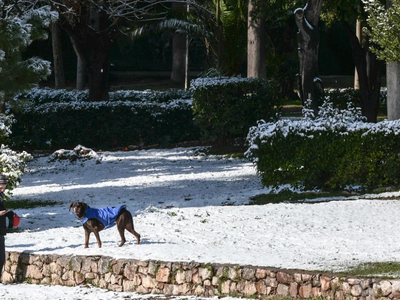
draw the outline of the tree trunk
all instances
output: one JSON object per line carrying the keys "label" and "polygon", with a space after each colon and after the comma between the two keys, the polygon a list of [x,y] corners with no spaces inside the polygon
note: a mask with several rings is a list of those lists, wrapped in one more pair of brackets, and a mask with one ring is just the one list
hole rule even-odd
{"label": "tree trunk", "polygon": [[266,78],[266,51],[265,36],[266,32],[265,25],[265,19],[260,17],[256,16],[254,11],[254,5],[253,0],[249,0],[248,7],[248,26],[247,49],[247,77]]}
{"label": "tree trunk", "polygon": [[109,74],[109,58],[113,41],[116,37],[117,29],[112,27],[119,25],[109,23],[108,15],[104,12],[99,10],[92,2],[89,6],[82,6],[81,14],[86,17],[81,19],[86,21],[70,24],[66,18],[62,24],[62,28],[69,34],[75,51],[88,77],[89,85],[89,101],[103,101],[108,99],[109,84],[108,80]]}
{"label": "tree trunk", "polygon": [[387,64],[386,72],[387,84],[387,112],[388,120],[396,120],[400,119],[400,65],[394,62],[391,62]]}
{"label": "tree trunk", "polygon": [[52,45],[53,55],[54,67],[55,85],[55,89],[61,89],[65,88],[65,79],[63,63],[62,51],[61,36],[61,32],[58,21],[56,21],[51,23]]}
{"label": "tree trunk", "polygon": [[109,64],[110,48],[103,44],[103,48],[93,47],[90,52],[89,61],[88,75],[89,81],[89,101],[103,101],[108,100],[109,84]]}
{"label": "tree trunk", "polygon": [[319,34],[318,25],[322,4],[322,0],[309,0],[305,8],[299,8],[295,10],[295,20],[299,29],[298,34],[298,52],[300,65],[299,80],[299,85],[300,97],[303,103],[308,99],[312,100],[311,107],[317,114],[319,102],[323,95],[322,81],[318,77],[319,73],[318,68]]}
{"label": "tree trunk", "polygon": [[77,55],[77,63],[76,82],[76,89],[79,90],[83,90],[85,89],[86,81],[86,75],[84,67],[81,61]]}
{"label": "tree trunk", "polygon": [[216,11],[217,31],[217,43],[218,41],[217,50],[217,67],[220,71],[222,67],[224,59],[223,50],[223,24],[221,20],[221,11],[220,0],[216,0]]}
{"label": "tree trunk", "polygon": [[[186,58],[186,34],[180,33],[174,33],[172,39],[172,70],[170,78],[171,81],[182,86],[185,84]],[[183,13],[186,9],[186,3],[172,3],[172,10],[178,13]]]}
{"label": "tree trunk", "polygon": [[368,39],[365,41],[364,46],[361,45],[355,33],[351,30],[351,26],[346,22],[342,22],[343,25],[349,37],[353,53],[353,57],[355,65],[356,66],[359,79],[359,84],[361,95],[362,114],[366,117],[368,122],[377,122],[377,118],[379,106],[379,100],[380,94],[382,73],[384,62],[377,59],[376,55],[369,51]]}
{"label": "tree trunk", "polygon": [[[387,87],[387,112],[388,120],[396,120],[400,119],[400,64],[393,62],[389,62],[386,69]],[[386,4],[388,9],[392,5],[392,1],[388,0]]]}

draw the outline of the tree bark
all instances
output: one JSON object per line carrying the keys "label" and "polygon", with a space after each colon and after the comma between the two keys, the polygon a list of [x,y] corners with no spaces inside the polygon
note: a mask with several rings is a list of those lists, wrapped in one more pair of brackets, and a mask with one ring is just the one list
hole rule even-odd
{"label": "tree bark", "polygon": [[218,41],[217,50],[217,68],[220,70],[222,68],[224,60],[223,47],[223,24],[221,20],[221,11],[220,0],[216,0],[216,11],[217,31],[217,43]]}
{"label": "tree bark", "polygon": [[266,46],[265,37],[266,39],[265,19],[261,17],[255,15],[254,9],[254,5],[253,0],[249,0],[248,7],[248,26],[247,49],[247,77],[262,78],[266,78]]}
{"label": "tree bark", "polygon": [[61,89],[65,88],[65,79],[63,63],[62,49],[61,36],[61,32],[58,21],[56,21],[51,23],[52,46],[53,54],[54,69],[55,83],[55,89]]}
{"label": "tree bark", "polygon": [[88,77],[89,93],[89,101],[104,101],[108,99],[109,85],[109,59],[114,38],[113,33],[117,34],[117,30],[112,28],[109,23],[107,15],[103,12],[98,10],[95,5],[91,4],[88,6],[82,6],[81,14],[87,17],[82,18],[86,22],[70,24],[67,20],[63,20],[62,27],[70,36],[75,51]]}
{"label": "tree bark", "polygon": [[368,38],[362,46],[355,33],[351,29],[351,25],[344,21],[342,23],[349,37],[352,49],[354,62],[358,73],[361,96],[362,114],[366,117],[368,122],[377,122],[381,84],[382,73],[384,62],[377,59],[376,55],[369,51]]}
{"label": "tree bark", "polygon": [[389,62],[386,69],[387,87],[387,114],[388,120],[396,120],[400,119],[400,64],[393,62]]}
{"label": "tree bark", "polygon": [[83,90],[85,89],[86,81],[86,74],[82,63],[78,56],[77,57],[77,63],[76,82],[76,89],[79,90]]}
{"label": "tree bark", "polygon": [[[393,62],[389,62],[386,69],[387,87],[387,112],[388,120],[396,120],[400,119],[400,64]],[[386,1],[387,9],[392,5],[392,1],[388,0]]]}
{"label": "tree bark", "polygon": [[319,73],[318,68],[319,34],[318,25],[322,4],[322,0],[309,0],[305,8],[299,8],[295,10],[295,20],[299,29],[298,36],[298,52],[300,65],[299,80],[299,85],[300,97],[303,103],[308,99],[312,100],[311,107],[316,114],[318,110],[319,101],[322,97],[323,93],[322,81],[318,77]]}
{"label": "tree bark", "polygon": [[[172,70],[170,78],[171,81],[182,86],[185,84],[186,52],[186,34],[180,33],[174,33],[172,39]],[[172,3],[172,10],[182,14],[186,9],[186,3]]]}

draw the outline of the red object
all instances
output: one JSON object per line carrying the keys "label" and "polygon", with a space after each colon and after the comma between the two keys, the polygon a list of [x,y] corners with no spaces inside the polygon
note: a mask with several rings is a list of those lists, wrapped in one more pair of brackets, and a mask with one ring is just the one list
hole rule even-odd
{"label": "red object", "polygon": [[20,224],[20,220],[19,216],[15,213],[14,212],[13,221],[13,227],[18,227]]}

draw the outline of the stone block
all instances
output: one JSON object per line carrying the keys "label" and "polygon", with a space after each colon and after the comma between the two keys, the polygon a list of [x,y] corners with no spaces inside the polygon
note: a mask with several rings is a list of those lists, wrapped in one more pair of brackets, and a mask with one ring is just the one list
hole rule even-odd
{"label": "stone block", "polygon": [[246,280],[250,280],[253,281],[255,280],[255,276],[256,270],[252,268],[244,268],[242,271],[242,278]]}
{"label": "stone block", "polygon": [[[123,287],[120,285],[110,284],[109,286],[108,284],[108,289],[114,291],[118,292],[122,292],[123,291]],[[147,294],[147,291],[146,292]]]}
{"label": "stone block", "polygon": [[301,285],[299,290],[299,294],[301,298],[308,298],[312,297],[312,287],[311,283],[306,283]]}
{"label": "stone block", "polygon": [[358,297],[362,295],[362,291],[363,291],[360,285],[356,284],[357,285],[353,285],[351,288],[351,295],[355,297]]}
{"label": "stone block", "polygon": [[384,280],[380,282],[380,287],[382,292],[382,296],[387,297],[385,296],[389,296],[392,292],[392,286],[390,282],[386,280]]}
{"label": "stone block", "polygon": [[266,295],[267,293],[267,287],[265,283],[265,281],[257,281],[256,284],[257,293],[260,295]]}
{"label": "stone block", "polygon": [[321,289],[322,291],[326,291],[330,289],[331,285],[331,278],[326,276],[321,276],[320,281]]}
{"label": "stone block", "polygon": [[245,284],[243,291],[243,294],[246,296],[251,296],[256,294],[257,292],[256,286],[254,282],[248,281]]}
{"label": "stone block", "polygon": [[229,279],[235,281],[239,281],[242,277],[242,270],[238,267],[232,267],[228,269],[230,270],[229,271],[228,275]]}
{"label": "stone block", "polygon": [[263,279],[267,277],[267,271],[264,269],[257,269],[255,275],[257,279]]}
{"label": "stone block", "polygon": [[133,282],[134,281],[127,280],[123,280],[123,284],[122,285],[123,287],[123,291],[126,292],[135,292],[136,290],[136,288]]}
{"label": "stone block", "polygon": [[104,274],[108,272],[112,269],[113,261],[110,257],[101,257],[98,262],[97,265],[97,272],[100,274]]}
{"label": "stone block", "polygon": [[277,275],[277,279],[278,283],[282,283],[287,284],[293,281],[293,276],[290,274],[289,274],[282,272],[278,272]]}
{"label": "stone block", "polygon": [[39,279],[43,279],[44,276],[43,275],[41,269],[37,266],[33,265],[29,265],[26,267],[25,274],[26,278]]}
{"label": "stone block", "polygon": [[70,265],[72,269],[72,271],[77,272],[81,272],[82,264],[82,257],[78,256],[73,256],[70,261]]}
{"label": "stone block", "polygon": [[156,275],[156,279],[157,281],[166,283],[169,282],[170,273],[171,273],[169,268],[160,268],[157,273]]}
{"label": "stone block", "polygon": [[289,296],[289,286],[285,284],[281,283],[279,283],[277,289],[277,295],[282,296],[284,297]]}
{"label": "stone block", "polygon": [[295,298],[298,296],[298,283],[294,282],[291,282],[289,288],[289,293],[290,297]]}
{"label": "stone block", "polygon": [[212,275],[212,270],[207,268],[199,268],[199,272],[198,270],[199,275],[203,281],[207,279],[210,279]]}
{"label": "stone block", "polygon": [[[142,276],[142,286],[146,288],[152,289],[156,287],[157,285],[157,281],[152,277],[148,275],[146,276]],[[166,281],[158,280],[160,282],[169,282],[167,281]]]}
{"label": "stone block", "polygon": [[[133,279],[137,272],[138,267],[136,265],[127,263],[129,264],[126,264],[124,269],[123,270],[123,275],[129,280],[133,280]],[[120,274],[122,272],[116,272],[116,274]]]}
{"label": "stone block", "polygon": [[177,284],[181,284],[185,282],[186,282],[185,276],[185,272],[181,270],[178,270],[175,276],[175,280]]}

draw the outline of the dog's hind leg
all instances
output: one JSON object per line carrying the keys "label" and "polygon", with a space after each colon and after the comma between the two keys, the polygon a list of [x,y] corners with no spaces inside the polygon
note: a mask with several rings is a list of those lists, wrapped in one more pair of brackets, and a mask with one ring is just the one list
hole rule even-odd
{"label": "dog's hind leg", "polygon": [[121,239],[121,244],[120,242],[119,247],[123,246],[126,241],[124,231],[125,227],[125,223],[123,222],[117,222],[117,225],[118,231],[120,235]]}
{"label": "dog's hind leg", "polygon": [[136,232],[132,226],[128,225],[126,229],[135,236],[137,240],[137,244],[140,244],[140,240],[141,238],[140,234]]}
{"label": "dog's hind leg", "polygon": [[138,233],[134,230],[133,219],[131,213],[129,213],[130,222],[126,225],[126,230],[127,230],[135,236],[137,240],[137,244],[140,244],[140,241],[141,237],[139,233]]}

